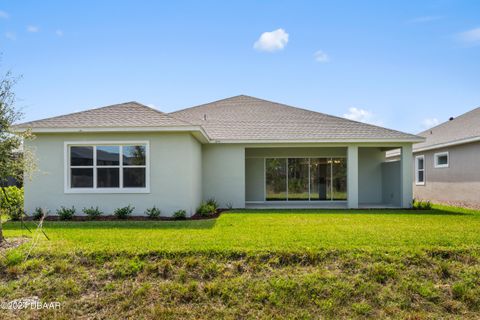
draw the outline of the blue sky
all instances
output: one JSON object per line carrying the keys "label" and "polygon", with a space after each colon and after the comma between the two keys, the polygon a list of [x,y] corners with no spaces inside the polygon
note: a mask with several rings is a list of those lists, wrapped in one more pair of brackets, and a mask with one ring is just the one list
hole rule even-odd
{"label": "blue sky", "polygon": [[22,77],[17,87],[18,105],[24,108],[26,121],[127,101],[135,100],[167,112],[239,94],[245,94],[331,114],[348,117],[414,133],[423,130],[427,126],[460,114],[480,105],[480,1],[443,0],[427,1],[104,1],[18,1],[0,0],[0,50],[3,54],[0,68],[2,72],[9,70]]}

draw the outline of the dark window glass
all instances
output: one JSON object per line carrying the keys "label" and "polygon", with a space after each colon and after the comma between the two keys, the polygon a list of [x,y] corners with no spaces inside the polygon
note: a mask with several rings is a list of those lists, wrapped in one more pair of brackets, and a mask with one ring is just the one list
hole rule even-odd
{"label": "dark window glass", "polygon": [[273,201],[286,200],[287,187],[286,184],[287,159],[283,158],[274,158],[270,159],[266,159],[265,163],[266,165],[266,201]]}
{"label": "dark window glass", "polygon": [[424,169],[424,159],[422,158],[418,158],[418,169],[420,170]]}
{"label": "dark window glass", "polygon": [[117,168],[98,168],[97,171],[97,187],[100,188],[118,188],[119,186],[119,169]]}
{"label": "dark window glass", "polygon": [[448,156],[446,155],[442,155],[437,157],[437,164],[440,165],[447,165],[448,163]]}
{"label": "dark window glass", "polygon": [[311,193],[310,198],[312,200],[331,200],[331,168],[330,159],[324,158],[311,158],[310,161],[310,189]]}
{"label": "dark window glass", "polygon": [[119,158],[120,160],[119,151],[119,146],[97,146],[97,165],[99,166],[112,165],[119,165],[120,163]]}
{"label": "dark window glass", "polygon": [[128,188],[144,188],[146,185],[146,179],[145,168],[124,168],[123,171],[123,187]]}
{"label": "dark window glass", "polygon": [[293,201],[298,200],[302,200],[304,201],[309,200],[309,158],[292,158],[288,160],[288,200]]}
{"label": "dark window glass", "polygon": [[418,182],[424,182],[424,171],[418,171]]}
{"label": "dark window glass", "polygon": [[70,149],[70,161],[71,166],[92,166],[93,164],[93,147],[91,146],[72,146]]}
{"label": "dark window glass", "polygon": [[145,149],[146,151],[145,146],[124,146],[123,149],[123,165],[145,165]]}
{"label": "dark window glass", "polygon": [[71,172],[71,188],[93,188],[93,169],[91,168],[81,168],[73,169],[72,167]]}
{"label": "dark window glass", "polygon": [[342,158],[333,158],[332,161],[332,200],[347,200],[347,177],[346,173],[347,169],[346,163],[346,159]]}

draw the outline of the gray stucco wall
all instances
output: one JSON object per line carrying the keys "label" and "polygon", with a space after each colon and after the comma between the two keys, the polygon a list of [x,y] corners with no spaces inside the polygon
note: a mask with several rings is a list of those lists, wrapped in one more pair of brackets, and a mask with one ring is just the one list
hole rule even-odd
{"label": "gray stucco wall", "polygon": [[[28,143],[28,147],[32,147],[37,157],[38,170],[31,179],[25,179],[25,209],[29,214],[37,207],[47,208],[54,213],[61,206],[76,206],[77,214],[81,214],[81,209],[85,207],[97,206],[107,214],[112,214],[114,209],[131,204],[135,207],[134,214],[142,215],[146,209],[155,205],[162,211],[162,215],[169,216],[178,209],[185,209],[189,214],[193,214],[201,200],[202,168],[201,144],[188,133],[123,133],[119,134],[111,133],[94,134],[90,133],[73,134],[37,134],[35,139]],[[133,194],[129,193],[105,193],[97,194],[93,193],[69,194],[64,193],[64,141],[149,141],[150,147],[150,193]]]}
{"label": "gray stucco wall", "polygon": [[399,161],[384,162],[381,164],[382,168],[382,202],[386,204],[390,204],[396,206],[401,206],[401,162]]}
{"label": "gray stucco wall", "polygon": [[246,201],[265,201],[265,177],[264,164],[265,166],[264,158],[246,158],[245,166],[246,180]]}
{"label": "gray stucco wall", "polygon": [[[425,185],[416,185],[414,180],[413,184],[414,198],[443,202],[456,202],[475,205],[480,205],[480,142],[472,143],[421,152],[415,152],[414,156],[421,155],[425,155]],[[449,151],[449,168],[434,168],[434,153]]]}
{"label": "gray stucco wall", "polygon": [[359,196],[359,204],[377,204],[382,203],[383,199],[382,194],[382,164],[385,158],[385,153],[380,148],[366,147],[361,147],[358,151],[358,163],[359,167],[358,172],[358,180],[359,186],[358,190]]}
{"label": "gray stucco wall", "polygon": [[215,144],[202,146],[202,162],[203,174],[202,178],[203,194],[203,199],[215,198],[221,207],[227,207],[231,205],[235,208],[245,208],[245,148],[243,145]]}

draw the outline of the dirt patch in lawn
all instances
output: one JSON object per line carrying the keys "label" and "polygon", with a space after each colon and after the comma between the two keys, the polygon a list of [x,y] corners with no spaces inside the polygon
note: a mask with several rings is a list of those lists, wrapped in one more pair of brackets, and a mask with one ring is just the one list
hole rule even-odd
{"label": "dirt patch in lawn", "polygon": [[21,245],[26,242],[30,241],[30,238],[26,237],[16,237],[12,238],[5,238],[0,244],[0,252],[4,251],[8,249],[15,248]]}

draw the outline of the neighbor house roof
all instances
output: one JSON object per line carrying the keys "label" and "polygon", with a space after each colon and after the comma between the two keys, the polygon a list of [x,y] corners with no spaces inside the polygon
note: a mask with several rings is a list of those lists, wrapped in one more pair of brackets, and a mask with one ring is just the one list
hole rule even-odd
{"label": "neighbor house roof", "polygon": [[232,143],[247,142],[344,142],[357,141],[362,142],[369,141],[373,142],[382,141],[410,142],[423,141],[420,137],[405,133],[329,115],[243,95],[240,95],[167,114],[135,102],[124,103],[21,124],[15,127],[20,130],[30,128],[35,132],[127,131],[194,131],[201,141]]}
{"label": "neighbor house roof", "polygon": [[413,151],[420,151],[439,148],[448,146],[477,141],[480,141],[480,107],[478,107],[453,119],[420,133],[418,135],[426,138],[425,142],[418,143],[413,146]]}
{"label": "neighbor house roof", "polygon": [[154,109],[141,104],[137,102],[126,102],[128,103],[117,104],[88,110],[69,114],[20,124],[15,127],[21,128],[102,128],[125,127],[148,127],[171,126],[191,126],[191,124]]}
{"label": "neighbor house roof", "polygon": [[393,140],[404,141],[421,141],[422,139],[417,136],[376,126],[286,105],[243,95],[233,97],[170,113],[174,117],[203,127],[211,139],[225,142],[252,141],[328,141],[346,140],[351,141],[376,140],[389,141]]}

